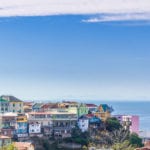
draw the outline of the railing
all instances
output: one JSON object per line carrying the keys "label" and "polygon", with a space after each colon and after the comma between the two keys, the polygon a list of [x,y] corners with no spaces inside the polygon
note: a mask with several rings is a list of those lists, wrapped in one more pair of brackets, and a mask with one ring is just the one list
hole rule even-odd
{"label": "railing", "polygon": [[75,117],[73,118],[52,118],[52,120],[66,120],[70,121],[73,120],[77,120],[79,118]]}
{"label": "railing", "polygon": [[67,121],[72,120],[77,120],[79,118],[75,117],[69,118],[68,117],[62,118],[57,117],[51,118],[39,118],[31,117],[27,120],[31,121],[29,120],[43,120],[41,121],[46,120],[69,120]]}

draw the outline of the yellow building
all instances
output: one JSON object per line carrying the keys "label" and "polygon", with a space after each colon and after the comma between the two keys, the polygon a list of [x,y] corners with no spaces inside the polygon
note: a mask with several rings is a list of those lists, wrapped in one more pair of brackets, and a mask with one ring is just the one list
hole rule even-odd
{"label": "yellow building", "polygon": [[111,114],[113,110],[113,108],[108,106],[107,104],[102,104],[97,108],[99,109],[95,112],[95,116],[99,117],[102,121],[106,121],[110,116],[111,118]]}
{"label": "yellow building", "polygon": [[27,122],[27,116],[25,115],[21,115],[17,116],[16,122]]}
{"label": "yellow building", "polygon": [[17,124],[16,129],[17,137],[19,138],[23,138],[28,136],[28,127],[27,116],[25,115],[21,115],[20,113],[20,115],[16,117],[16,126]]}

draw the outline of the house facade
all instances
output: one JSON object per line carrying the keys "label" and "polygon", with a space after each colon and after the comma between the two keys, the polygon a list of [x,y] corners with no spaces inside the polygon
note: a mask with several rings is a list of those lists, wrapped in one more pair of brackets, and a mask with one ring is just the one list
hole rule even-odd
{"label": "house facade", "polygon": [[9,137],[13,137],[14,133],[15,135],[16,122],[16,118],[17,114],[15,113],[3,113],[5,114],[0,114],[0,123],[1,127],[0,127],[2,135],[9,136]]}
{"label": "house facade", "polygon": [[77,110],[78,117],[82,116],[83,115],[88,114],[88,110],[89,111],[87,107],[85,106],[87,105],[82,103],[78,105]]}
{"label": "house facade", "polygon": [[76,126],[77,120],[78,118],[76,114],[74,114],[67,112],[54,112],[52,115],[53,128],[54,132],[55,135],[59,134],[60,135],[65,136],[65,134],[71,134],[71,129]]}
{"label": "house facade", "polygon": [[0,148],[4,146],[6,146],[10,144],[11,144],[11,137],[0,135]]}
{"label": "house facade", "polygon": [[7,100],[3,99],[0,97],[0,113],[5,113],[9,112],[9,102]]}
{"label": "house facade", "polygon": [[78,121],[78,125],[82,132],[88,131],[89,125],[89,119],[85,116],[81,116]]}
{"label": "house facade", "polygon": [[60,109],[62,110],[55,110],[48,112],[34,112],[28,113],[29,131],[29,133],[34,132],[34,129],[38,129],[38,131],[40,131],[39,128],[43,129],[43,133],[44,132],[47,130],[49,130],[49,133],[53,131],[54,134],[58,134],[62,135],[70,133],[73,126],[74,127],[76,125],[77,121],[78,118],[76,113],[71,113],[65,109]]}
{"label": "house facade", "polygon": [[29,134],[40,134],[41,132],[41,124],[38,122],[31,122],[33,123],[29,123]]}
{"label": "house facade", "polygon": [[51,120],[52,117],[51,112],[31,112],[29,113],[28,114],[28,122],[31,123],[36,123],[36,122],[40,123],[42,127],[45,126],[51,126],[52,124],[52,118]]}
{"label": "house facade", "polygon": [[98,106],[94,104],[86,104],[86,108],[87,107],[89,112],[94,113],[97,111]]}
{"label": "house facade", "polygon": [[41,110],[42,105],[43,107],[43,103],[35,103],[34,105],[33,103],[32,110],[32,111],[36,112],[40,112]]}
{"label": "house facade", "polygon": [[117,115],[113,116],[116,117],[120,122],[125,129],[129,129],[131,133],[135,133],[139,134],[139,116],[131,115]]}
{"label": "house facade", "polygon": [[23,101],[22,101],[19,99],[13,96],[6,95],[2,95],[1,98],[7,101],[8,101],[9,105],[9,111],[8,109],[9,112],[18,113],[23,113],[24,112],[23,105]]}
{"label": "house facade", "polygon": [[109,106],[106,104],[101,104],[98,108],[96,112],[95,113],[94,112],[95,116],[99,117],[102,121],[106,121],[107,119],[111,117],[111,113],[113,112],[113,108]]}
{"label": "house facade", "polygon": [[16,117],[16,134],[18,138],[21,138],[28,137],[28,123],[27,116],[25,115],[20,115]]}

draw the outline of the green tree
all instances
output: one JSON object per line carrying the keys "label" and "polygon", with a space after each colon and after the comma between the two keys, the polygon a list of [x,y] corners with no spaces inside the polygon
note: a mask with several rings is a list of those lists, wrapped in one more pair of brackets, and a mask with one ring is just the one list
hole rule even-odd
{"label": "green tree", "polygon": [[108,118],[105,123],[106,127],[106,130],[110,131],[109,132],[120,129],[122,127],[118,119],[114,117],[112,118]]}
{"label": "green tree", "polygon": [[74,138],[79,137],[82,133],[79,127],[78,126],[77,124],[72,130],[71,133],[72,138]]}
{"label": "green tree", "polygon": [[84,145],[82,148],[82,150],[88,150],[88,147]]}
{"label": "green tree", "polygon": [[[73,142],[83,145],[88,145],[89,141],[90,141],[90,137],[89,132],[82,132],[78,126],[74,126],[76,127],[72,129],[71,135],[71,139],[69,139]],[[67,139],[68,141],[70,140],[68,139]]]}
{"label": "green tree", "polygon": [[130,136],[129,140],[131,145],[137,148],[138,147],[143,147],[142,139],[135,133],[132,133]]}
{"label": "green tree", "polygon": [[112,146],[112,141],[110,136],[108,136],[110,135],[104,132],[99,132],[97,135],[92,138],[92,140],[91,140],[94,145],[102,147],[107,147],[105,148]]}
{"label": "green tree", "polygon": [[134,150],[135,148],[131,146],[133,145],[130,145],[130,142],[126,140],[127,141],[125,141],[122,143],[115,143],[112,147],[113,150]]}
{"label": "green tree", "polygon": [[116,130],[110,133],[109,134],[110,139],[111,138],[112,143],[121,143],[129,139],[130,133],[129,131],[122,128],[118,129],[120,130]]}
{"label": "green tree", "polygon": [[0,148],[0,150],[17,150],[14,146],[13,144],[9,144],[11,145],[4,146]]}

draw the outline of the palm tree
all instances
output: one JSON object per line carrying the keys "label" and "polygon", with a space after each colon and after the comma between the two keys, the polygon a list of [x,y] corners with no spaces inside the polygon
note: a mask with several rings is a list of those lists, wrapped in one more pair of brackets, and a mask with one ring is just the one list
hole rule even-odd
{"label": "palm tree", "polygon": [[115,143],[112,147],[113,150],[134,150],[135,148],[130,145],[129,141],[126,140],[122,143]]}
{"label": "palm tree", "polygon": [[92,143],[93,143],[98,146],[103,147],[109,147],[113,144],[112,143],[111,139],[108,133],[104,132],[97,132],[96,137],[95,135],[92,139]]}
{"label": "palm tree", "polygon": [[110,132],[109,137],[111,138],[112,144],[119,143],[121,143],[130,138],[129,137],[130,132],[129,131],[122,128],[118,129],[120,130],[116,130],[112,132]]}

